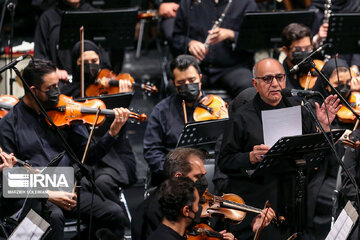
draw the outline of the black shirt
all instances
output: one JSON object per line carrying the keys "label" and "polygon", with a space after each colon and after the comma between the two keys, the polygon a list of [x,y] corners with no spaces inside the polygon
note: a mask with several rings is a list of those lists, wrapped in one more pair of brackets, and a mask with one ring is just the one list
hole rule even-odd
{"label": "black shirt", "polygon": [[55,6],[45,11],[41,16],[36,27],[35,32],[34,40],[35,44],[34,53],[35,58],[40,58],[49,60],[53,62],[59,69],[63,69],[70,73],[72,72],[71,65],[71,49],[59,49],[60,30],[61,20],[62,15],[65,10],[79,11],[83,11],[96,10],[90,4],[86,3],[82,3],[77,9],[71,9],[71,8],[62,6],[60,7]]}
{"label": "black shirt", "polygon": [[[180,3],[176,18],[173,35],[173,45],[179,55],[187,52],[188,44],[191,40],[196,40],[204,43],[207,37],[209,29],[210,31],[214,23],[220,17],[229,1],[227,0],[219,0],[218,5],[212,0],[202,0],[200,4],[195,4],[193,0],[185,0]],[[248,52],[238,52],[233,50],[232,41],[226,40],[209,47],[209,51],[202,63],[202,64],[215,69],[230,68],[239,65],[246,67],[251,67],[253,54]],[[220,27],[233,30],[235,33],[235,38],[234,42],[236,43],[239,33],[241,23],[242,23],[245,12],[258,10],[255,2],[251,0],[242,0],[240,1],[232,1],[231,5]]]}
{"label": "black shirt", "polygon": [[[250,163],[249,153],[255,145],[264,144],[263,131],[261,112],[263,110],[279,109],[296,105],[292,98],[283,98],[281,102],[276,106],[271,106],[262,101],[258,93],[251,102],[246,103],[232,113],[225,129],[218,163],[221,171],[229,177],[227,187],[225,191],[240,195],[248,205],[263,208],[264,203],[269,200],[273,209],[280,214],[284,214],[288,223],[292,221],[287,216],[288,207],[293,203],[289,201],[292,198],[290,190],[293,184],[285,174],[279,174],[269,175],[262,177],[249,177],[246,171],[252,169],[257,166]],[[302,107],[302,125],[303,133],[309,133],[316,132],[316,127],[306,110]],[[239,227],[242,233],[241,237],[246,238],[252,236],[251,225],[251,213]],[[263,239],[273,239],[277,235],[273,226],[268,226],[269,236]],[[283,186],[284,182],[286,186]]]}
{"label": "black shirt", "polygon": [[158,228],[157,228],[155,232],[153,232],[147,240],[158,240],[162,239],[171,240],[182,240],[187,239],[181,236],[175,231],[169,227],[163,224],[160,224]]}
{"label": "black shirt", "polygon": [[[45,166],[62,151],[64,151],[63,144],[57,135],[54,129],[50,128],[43,116],[38,114],[32,109],[25,104],[23,100],[20,100],[7,115],[0,120],[0,146],[5,152],[12,153],[18,158],[24,160],[29,160],[32,166]],[[82,124],[72,124],[71,126],[62,129],[63,134],[79,159],[81,159],[89,135],[86,127]],[[98,142],[93,141],[90,147],[86,163],[92,164],[105,155],[117,140],[107,132]],[[60,161],[59,166],[71,166],[71,161],[69,155],[65,154],[62,160]]]}
{"label": "black shirt", "polygon": [[[153,172],[157,172],[162,171],[166,155],[169,151],[175,148],[179,137],[185,125],[184,120],[184,115],[180,98],[175,94],[164,99],[155,106],[148,121],[144,136],[144,157]],[[188,123],[193,121],[193,112],[198,102],[195,102],[194,107],[186,107]]]}

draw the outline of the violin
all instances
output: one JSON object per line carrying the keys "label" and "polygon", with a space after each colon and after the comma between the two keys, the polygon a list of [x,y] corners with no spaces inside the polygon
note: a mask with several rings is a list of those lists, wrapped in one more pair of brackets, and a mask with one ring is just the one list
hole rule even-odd
{"label": "violin", "polygon": [[[104,102],[98,99],[87,100],[84,102],[76,102],[70,97],[61,94],[59,98],[59,102],[57,106],[53,109],[47,112],[50,117],[56,126],[60,127],[69,126],[72,122],[79,121],[85,124],[93,124],[96,119],[96,114],[99,108],[99,116],[94,126],[99,126],[105,122],[105,116],[115,116],[114,111],[110,109],[106,109]],[[144,114],[139,114],[131,112],[129,117],[138,121],[139,122],[145,121],[148,117]]]}
{"label": "violin", "polygon": [[[313,67],[312,69],[311,67],[310,71],[311,75],[310,82],[308,88],[308,89],[312,89],[314,86],[319,75],[318,74]],[[299,81],[300,85],[303,89],[305,89],[307,77],[307,73],[305,73],[299,77]],[[316,59],[314,60],[313,60],[317,68],[320,70],[322,69],[325,63],[321,60]]]}
{"label": "violin", "polygon": [[196,121],[204,121],[211,120],[228,118],[228,104],[220,97],[216,95],[208,95],[201,99],[199,104],[198,105],[195,109],[193,115],[193,119]]}
{"label": "violin", "polygon": [[206,224],[200,223],[202,224],[197,224],[193,229],[192,231],[186,233],[187,237],[188,240],[216,240],[223,239],[223,235],[221,233],[214,231],[211,227]]}
{"label": "violin", "polygon": [[0,119],[4,117],[13,106],[19,101],[18,98],[15,97],[11,95],[1,95],[0,98]]}
{"label": "violin", "polygon": [[[349,109],[348,110],[344,104],[337,113],[337,118],[338,116],[339,120],[345,123],[354,123],[356,122],[356,118],[353,114]],[[348,101],[348,102],[352,108],[354,108],[355,111],[360,112],[360,93],[358,92],[352,92]]]}
{"label": "violin", "polygon": [[[243,199],[239,196],[235,194],[224,194],[221,196],[217,196],[210,193],[206,190],[202,197],[207,201],[202,205],[203,209],[201,217],[209,217],[213,214],[222,215],[223,219],[227,219],[236,223],[240,223],[245,217],[247,212],[251,212],[259,214],[263,211],[261,209],[246,205]],[[274,221],[276,224],[280,224],[286,220],[283,216],[278,217],[280,218],[275,218]]]}
{"label": "violin", "polygon": [[[102,69],[98,75],[96,80],[94,84],[91,84],[88,88],[87,86],[86,93],[85,91],[87,97],[97,96],[109,94],[115,94],[119,93],[119,81],[124,80],[129,80],[132,84],[133,87],[138,87],[148,93],[157,93],[158,91],[157,87],[152,84],[148,83],[146,84],[142,84],[136,83],[131,75],[127,73],[121,73],[117,75],[115,73],[108,69]],[[101,79],[105,77],[109,79],[107,83],[108,87],[103,84]]]}
{"label": "violin", "polygon": [[[339,120],[345,123],[355,123],[357,119],[349,109],[348,110],[344,104],[337,113],[337,118],[338,116]],[[347,100],[350,105],[356,112],[360,113],[360,92],[351,92],[351,94],[348,100]],[[350,70],[351,76],[356,77],[358,76],[352,68],[350,68]]]}

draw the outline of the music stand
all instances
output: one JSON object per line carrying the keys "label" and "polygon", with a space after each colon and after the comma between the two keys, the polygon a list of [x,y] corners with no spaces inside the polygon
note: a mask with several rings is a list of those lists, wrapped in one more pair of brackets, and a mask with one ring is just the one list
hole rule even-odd
{"label": "music stand", "polygon": [[92,5],[97,8],[107,9],[122,8],[129,8],[135,5],[134,2],[134,0],[91,0],[90,3]]}
{"label": "music stand", "polygon": [[[330,45],[329,49],[333,49],[337,53],[360,53],[360,13],[335,13],[330,16],[328,34],[325,43],[329,43]],[[329,50],[327,50],[326,53],[329,53]]]}
{"label": "music stand", "polygon": [[197,122],[187,123],[184,127],[180,136],[177,143],[176,147],[188,147],[199,148],[204,150],[208,152],[214,150],[216,142],[219,136],[224,132],[225,125],[229,119],[219,119],[217,120],[213,120]]}
{"label": "music stand", "polygon": [[67,11],[63,13],[62,18],[60,31],[59,48],[62,49],[72,49],[75,43],[79,41],[79,30],[81,26],[84,26],[84,38],[92,41],[100,45],[105,48],[122,49],[126,47],[132,46],[134,41],[135,27],[137,20],[138,8],[130,8],[128,9],[122,9],[98,11]]}
{"label": "music stand", "polygon": [[270,49],[282,45],[281,33],[284,27],[291,23],[301,23],[311,28],[315,17],[315,10],[307,10],[305,11],[288,11],[254,12],[249,12],[245,13],[244,19],[242,23],[240,28],[239,35],[236,45],[236,50],[247,50]]}
{"label": "music stand", "polygon": [[[314,133],[312,134],[307,134],[281,138],[275,143],[264,157],[263,161],[260,162],[251,176],[252,177],[271,175],[282,172],[296,172],[296,195],[295,193],[296,199],[295,204],[297,215],[296,232],[302,232],[305,219],[303,213],[305,212],[304,203],[306,176],[305,169],[312,166],[323,158],[330,147],[325,137],[322,133]],[[332,131],[333,140],[335,142],[341,137],[345,130],[336,130]],[[331,137],[330,131],[326,134]]]}
{"label": "music stand", "polygon": [[[129,108],[132,99],[134,94],[133,92],[129,92],[127,93],[122,93],[107,95],[103,95],[94,97],[90,97],[82,98],[75,99],[75,101],[79,101],[81,102],[87,100],[95,99],[99,99],[103,101],[105,104],[107,109],[111,109],[120,107]],[[94,134],[94,135],[98,137],[102,137],[109,129],[112,122],[113,122],[113,118],[109,117],[108,117],[102,125],[95,129]]]}

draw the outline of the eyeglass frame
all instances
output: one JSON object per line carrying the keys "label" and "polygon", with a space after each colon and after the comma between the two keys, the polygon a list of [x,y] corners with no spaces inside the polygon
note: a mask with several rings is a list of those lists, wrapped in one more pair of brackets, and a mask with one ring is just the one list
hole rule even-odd
{"label": "eyeglass frame", "polygon": [[[274,79],[274,78],[280,83],[284,81],[285,81],[286,77],[286,74],[282,73],[277,73],[279,74],[271,75],[266,75],[262,77],[255,77],[255,79],[260,79],[264,81],[264,83],[269,84],[269,85],[272,84],[272,83]],[[265,78],[268,78],[266,77],[271,77],[271,80],[265,80]],[[282,79],[278,79],[277,76],[279,77],[280,74]]]}
{"label": "eyeglass frame", "polygon": [[290,48],[291,51],[296,52],[300,52],[309,51],[309,52],[314,50],[314,47],[311,45],[307,45],[309,46],[305,46],[303,47],[297,46]]}

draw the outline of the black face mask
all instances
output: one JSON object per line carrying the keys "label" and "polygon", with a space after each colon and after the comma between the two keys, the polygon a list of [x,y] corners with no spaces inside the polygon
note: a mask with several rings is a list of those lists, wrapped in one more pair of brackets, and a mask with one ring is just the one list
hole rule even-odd
{"label": "black face mask", "polygon": [[199,193],[200,198],[202,197],[205,191],[208,187],[208,183],[206,178],[207,177],[203,176],[202,177],[198,179],[195,183],[195,187],[196,187]]}
{"label": "black face mask", "polygon": [[53,88],[45,92],[45,93],[47,97],[47,101],[43,102],[42,103],[45,109],[49,109],[54,108],[56,107],[59,101],[60,91],[58,87],[54,88]]}
{"label": "black face mask", "polygon": [[[88,84],[94,83],[98,75],[99,71],[99,66],[98,64],[90,63],[84,63],[84,79],[85,83],[90,83]],[[80,66],[78,66],[77,69],[77,74],[80,82],[81,77],[80,70]]]}
{"label": "black face mask", "polygon": [[[351,93],[351,89],[349,85],[347,84],[343,84],[341,85],[340,85],[335,88],[341,95],[344,99],[348,99],[349,98]],[[336,93],[332,91],[332,94],[334,94]]]}
{"label": "black face mask", "polygon": [[192,231],[193,229],[196,225],[201,223],[201,219],[202,207],[200,203],[197,205],[199,206],[199,210],[196,212],[193,211],[191,207],[190,210],[195,213],[195,217],[194,218],[188,217],[192,219],[192,222],[187,226],[187,230]]}
{"label": "black face mask", "polygon": [[187,84],[175,87],[177,88],[177,93],[181,100],[185,100],[185,102],[191,103],[195,102],[199,95],[200,94],[199,83],[189,83],[191,84]]}
{"label": "black face mask", "polygon": [[293,52],[292,54],[292,58],[291,62],[294,66],[295,65],[301,62],[301,61],[312,53],[312,51],[301,51],[299,52]]}

